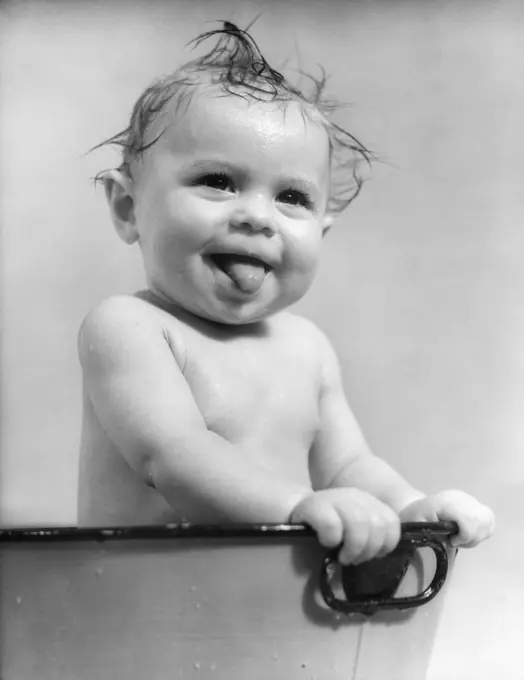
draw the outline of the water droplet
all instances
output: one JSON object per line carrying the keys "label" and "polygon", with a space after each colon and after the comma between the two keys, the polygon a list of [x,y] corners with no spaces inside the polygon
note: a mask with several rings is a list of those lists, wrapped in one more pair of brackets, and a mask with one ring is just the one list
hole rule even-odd
{"label": "water droplet", "polygon": [[200,664],[199,662],[195,662],[193,665],[194,669],[199,670],[200,668]]}
{"label": "water droplet", "polygon": [[277,654],[274,653],[272,656],[272,660],[274,660],[274,661],[278,660],[278,658]]}
{"label": "water droplet", "polygon": [[100,567],[97,567],[95,571],[96,576],[98,576],[102,575],[103,571],[104,570]]}
{"label": "water droplet", "polygon": [[21,596],[17,596],[16,598],[16,602],[17,604],[21,604],[22,602],[22,598]]}
{"label": "water droplet", "polygon": [[196,586],[191,586],[190,591],[192,592],[196,592],[197,589]]}
{"label": "water droplet", "polygon": [[195,607],[197,608],[195,609],[200,609],[201,606],[200,603],[196,603]]}
{"label": "water droplet", "polygon": [[211,671],[215,671],[217,667],[216,663],[214,662],[212,662],[210,666],[210,669]]}

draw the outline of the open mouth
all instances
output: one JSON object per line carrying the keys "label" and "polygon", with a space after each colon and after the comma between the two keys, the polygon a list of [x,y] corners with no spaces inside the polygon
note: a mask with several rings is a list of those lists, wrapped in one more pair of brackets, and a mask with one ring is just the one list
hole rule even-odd
{"label": "open mouth", "polygon": [[255,257],[241,254],[229,253],[216,253],[209,256],[210,260],[223,272],[224,272],[235,285],[239,289],[245,293],[253,294],[259,291],[267,275],[271,270],[270,266],[262,260]]}

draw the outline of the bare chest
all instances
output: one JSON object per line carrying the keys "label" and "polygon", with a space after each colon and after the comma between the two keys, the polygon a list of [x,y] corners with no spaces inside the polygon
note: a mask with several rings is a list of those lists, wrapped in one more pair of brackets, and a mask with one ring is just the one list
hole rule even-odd
{"label": "bare chest", "polygon": [[266,448],[270,444],[275,451],[285,445],[289,451],[295,449],[308,450],[318,425],[318,409],[319,377],[315,362],[304,346],[289,347],[281,343],[255,339],[218,343],[194,337],[186,346],[186,364],[184,373],[203,416],[209,429],[231,441],[256,442]]}

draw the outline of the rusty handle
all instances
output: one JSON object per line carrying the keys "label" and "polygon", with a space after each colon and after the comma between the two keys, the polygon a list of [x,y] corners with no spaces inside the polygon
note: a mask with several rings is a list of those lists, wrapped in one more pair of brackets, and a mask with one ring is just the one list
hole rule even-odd
{"label": "rusty handle", "polygon": [[[421,606],[433,599],[441,589],[445,582],[449,568],[448,552],[444,542],[459,530],[455,522],[410,522],[402,525],[402,533],[398,547],[394,552],[379,560],[372,560],[357,566],[342,567],[342,578],[346,600],[335,596],[332,585],[339,549],[329,552],[324,559],[319,580],[319,588],[325,602],[331,609],[348,615],[356,613],[371,615],[381,610],[404,610]],[[431,582],[422,593],[405,597],[393,597],[405,574],[416,548],[428,547],[435,553],[436,561],[435,571]],[[366,571],[378,573],[378,579],[387,576],[387,583],[372,594],[365,595],[351,590],[350,584],[357,582],[359,574],[370,579]]]}

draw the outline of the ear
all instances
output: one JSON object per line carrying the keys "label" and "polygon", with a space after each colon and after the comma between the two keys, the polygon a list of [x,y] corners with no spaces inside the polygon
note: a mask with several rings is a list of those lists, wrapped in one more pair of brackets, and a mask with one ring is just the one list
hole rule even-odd
{"label": "ear", "polygon": [[111,170],[104,175],[103,182],[107,201],[109,205],[113,223],[118,234],[124,242],[131,245],[137,241],[139,237],[135,215],[135,202],[133,194],[134,187],[132,178],[128,175],[117,170]]}
{"label": "ear", "polygon": [[326,213],[323,219],[322,224],[322,236],[325,236],[327,233],[331,228],[337,216],[333,213]]}

